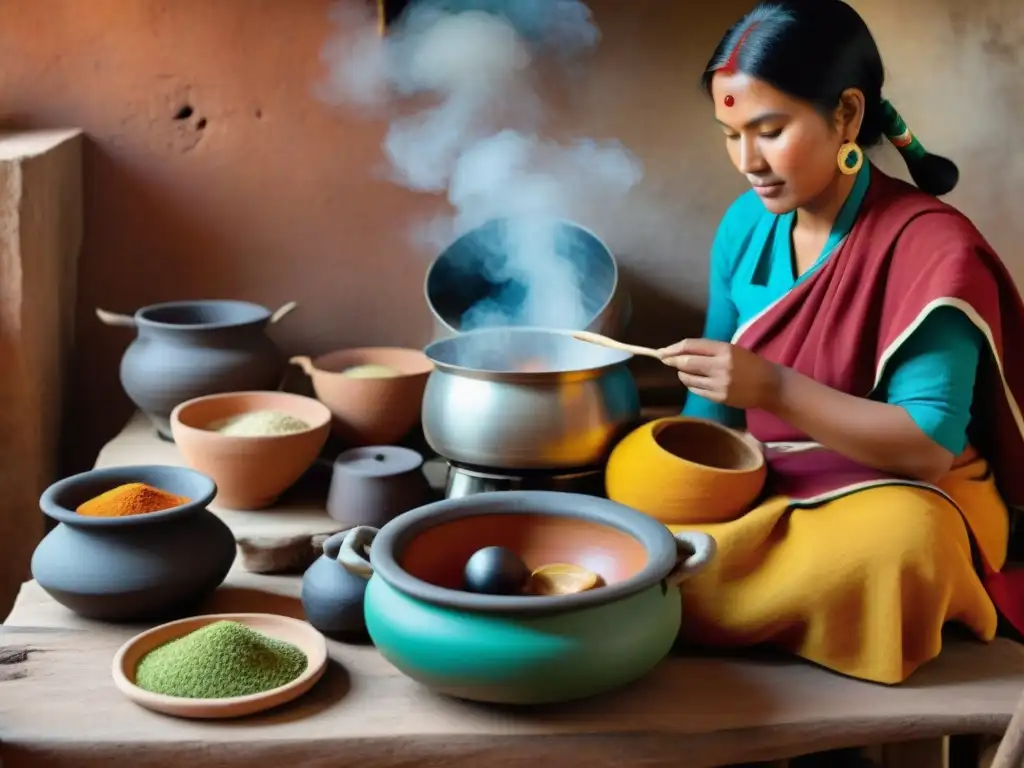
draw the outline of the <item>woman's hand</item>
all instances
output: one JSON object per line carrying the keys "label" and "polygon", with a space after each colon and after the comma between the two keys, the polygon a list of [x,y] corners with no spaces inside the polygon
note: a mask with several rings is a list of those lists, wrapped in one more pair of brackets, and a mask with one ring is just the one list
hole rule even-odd
{"label": "woman's hand", "polygon": [[855,396],[833,389],[791,369],[771,363],[746,349],[723,342],[704,339],[688,339],[658,351],[662,361],[678,370],[678,378],[690,391],[711,401],[742,409],[760,409],[770,413],[810,439],[859,463],[903,477],[935,483],[948,472],[954,461],[953,455],[925,434],[902,407]]}
{"label": "woman's hand", "polygon": [[770,410],[771,404],[777,400],[782,374],[780,367],[743,348],[724,342],[705,339],[686,339],[658,351],[662,362],[676,369],[681,382],[691,392],[714,402],[740,409],[756,408]]}

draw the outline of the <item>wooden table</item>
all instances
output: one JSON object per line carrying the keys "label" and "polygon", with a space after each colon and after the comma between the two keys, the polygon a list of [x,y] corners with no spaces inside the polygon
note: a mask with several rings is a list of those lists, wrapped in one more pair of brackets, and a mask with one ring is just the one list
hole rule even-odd
{"label": "wooden table", "polygon": [[[270,765],[394,768],[441,766],[448,768],[528,768],[543,762],[554,767],[691,768],[779,758],[837,747],[925,740],[925,755],[896,750],[890,763],[901,768],[932,768],[937,736],[961,733],[1002,734],[1024,686],[1024,649],[1008,641],[955,643],[902,687],[890,688],[857,682],[793,660],[672,656],[646,679],[625,690],[571,706],[516,710],[471,705],[437,696],[401,675],[371,647],[330,643],[331,665],[325,677],[308,696],[275,712],[240,721],[207,723],[177,720],[143,710],[122,697],[113,685],[110,668],[117,647],[143,627],[114,626],[82,619],[52,601],[35,582],[27,582],[0,633],[0,762],[4,768],[65,766],[69,768],[152,767],[225,768]],[[299,541],[296,557],[309,558],[318,538],[340,528],[324,512],[322,495],[290,496],[272,511],[238,512],[214,509],[234,531],[242,558],[202,612],[272,612],[304,618],[298,598],[301,577],[252,572],[278,569],[284,543]],[[137,417],[101,452],[96,465],[182,463],[174,445],[157,439],[145,421]]]}
{"label": "wooden table", "polygon": [[[647,678],[624,690],[578,704],[519,711],[458,702],[434,694],[401,675],[371,647],[330,643],[331,666],[322,682],[304,698],[277,711],[240,721],[212,723],[177,720],[143,710],[121,696],[112,683],[110,665],[117,647],[141,628],[105,625],[77,617],[53,602],[34,582],[28,582],[0,635],[0,754],[4,768],[109,768],[113,766],[215,768],[291,765],[307,768],[443,766],[447,768],[517,768],[539,764],[596,768],[695,768],[754,760],[767,760],[836,747],[932,738],[955,733],[1002,734],[1024,686],[1024,649],[1008,641],[955,643],[902,687],[887,688],[847,679],[795,661],[672,656]],[[298,577],[255,574],[236,569],[203,612],[267,611],[302,617]]]}

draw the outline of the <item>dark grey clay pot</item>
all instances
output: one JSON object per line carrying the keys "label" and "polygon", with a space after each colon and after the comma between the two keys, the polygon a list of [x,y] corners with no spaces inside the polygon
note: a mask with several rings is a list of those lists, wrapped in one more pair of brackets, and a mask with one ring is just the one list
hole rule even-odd
{"label": "dark grey clay pot", "polygon": [[417,451],[399,446],[366,446],[343,451],[334,461],[327,503],[328,514],[334,519],[347,525],[381,527],[399,515],[435,500],[433,492],[422,470],[423,458]]}
{"label": "dark grey clay pot", "polygon": [[[217,492],[214,481],[201,473],[182,467],[151,465],[99,469],[71,476],[53,484],[40,496],[41,511],[60,523],[38,544],[31,561],[32,576],[51,597],[74,612],[90,618],[114,621],[137,621],[173,618],[188,614],[223,582],[233,563],[237,550],[231,530],[206,508]],[[74,511],[83,502],[117,486],[139,481],[191,499],[189,503],[165,511],[118,518],[83,517]]]}
{"label": "dark grey clay pot", "polygon": [[162,437],[172,440],[168,417],[175,406],[192,398],[223,392],[277,389],[286,364],[278,348],[266,332],[268,324],[280,319],[289,305],[274,313],[265,307],[244,301],[224,300],[199,300],[162,303],[141,308],[131,317],[98,311],[98,315],[106,324],[135,327],[138,336],[126,349],[120,364],[120,378],[126,394],[153,422]]}
{"label": "dark grey clay pot", "polygon": [[[303,577],[301,592],[301,599],[307,622],[326,635],[340,639],[361,639],[365,637],[366,629],[364,615],[364,595],[370,571],[356,564],[347,566],[337,560],[345,539],[356,534],[356,528],[332,536],[323,544],[323,553],[306,571]],[[367,558],[368,552],[362,551],[363,556]],[[357,546],[350,540],[349,546]]]}

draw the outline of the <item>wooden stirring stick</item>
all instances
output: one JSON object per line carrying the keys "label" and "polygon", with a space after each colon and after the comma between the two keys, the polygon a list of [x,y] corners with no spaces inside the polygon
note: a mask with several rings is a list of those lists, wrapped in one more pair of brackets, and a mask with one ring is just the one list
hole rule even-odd
{"label": "wooden stirring stick", "polygon": [[627,344],[602,335],[585,331],[573,331],[571,335],[575,338],[579,340],[608,348],[641,356],[649,357],[661,360],[657,350],[651,348]]}

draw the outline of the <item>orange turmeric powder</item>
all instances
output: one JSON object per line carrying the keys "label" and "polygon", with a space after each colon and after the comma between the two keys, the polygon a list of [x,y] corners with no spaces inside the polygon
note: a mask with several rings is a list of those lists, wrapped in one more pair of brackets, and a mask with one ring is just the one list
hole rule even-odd
{"label": "orange turmeric powder", "polygon": [[144,483],[137,482],[120,485],[81,504],[76,510],[79,515],[97,517],[122,517],[163,511],[189,502],[189,498],[176,495]]}

